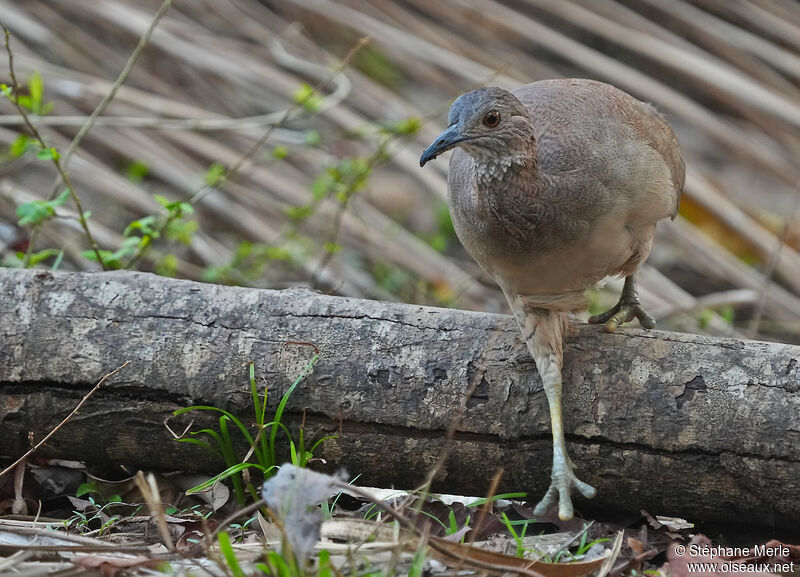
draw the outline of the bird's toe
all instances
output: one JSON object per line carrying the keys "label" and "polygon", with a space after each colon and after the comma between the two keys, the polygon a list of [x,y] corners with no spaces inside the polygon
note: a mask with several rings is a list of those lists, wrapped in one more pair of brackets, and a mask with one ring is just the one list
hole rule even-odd
{"label": "bird's toe", "polygon": [[656,321],[654,317],[645,311],[641,305],[637,304],[634,308],[634,313],[640,324],[643,328],[648,329],[653,329],[656,325]]}
{"label": "bird's toe", "polygon": [[547,492],[534,509],[534,515],[541,516],[551,509],[554,505],[558,504],[558,514],[560,519],[566,521],[573,518],[574,512],[571,496],[573,487],[582,495],[586,498],[592,498],[596,496],[597,490],[592,486],[578,479],[572,471],[568,471],[553,478]]}
{"label": "bird's toe", "polygon": [[589,317],[588,322],[591,324],[604,324],[608,322],[610,318],[616,314],[619,310],[621,306],[619,302],[617,305],[605,312],[597,315],[593,315]]}

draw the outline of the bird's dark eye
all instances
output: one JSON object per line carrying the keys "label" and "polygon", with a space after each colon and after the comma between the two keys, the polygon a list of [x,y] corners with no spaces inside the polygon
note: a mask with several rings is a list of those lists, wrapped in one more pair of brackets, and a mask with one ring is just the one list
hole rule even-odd
{"label": "bird's dark eye", "polygon": [[495,110],[490,110],[492,111],[487,112],[483,120],[483,124],[488,127],[492,128],[496,127],[499,123],[501,118],[499,112]]}

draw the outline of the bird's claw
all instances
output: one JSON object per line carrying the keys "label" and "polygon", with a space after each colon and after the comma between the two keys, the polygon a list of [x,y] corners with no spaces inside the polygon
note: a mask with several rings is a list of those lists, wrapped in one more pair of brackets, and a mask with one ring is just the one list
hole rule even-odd
{"label": "bird's claw", "polygon": [[591,324],[604,324],[606,332],[613,333],[618,327],[621,324],[632,321],[635,317],[638,319],[642,327],[646,329],[653,329],[656,325],[656,321],[650,314],[646,312],[638,301],[629,301],[621,299],[613,308],[606,312],[598,315],[591,316],[588,321]]}
{"label": "bird's claw", "polygon": [[598,490],[578,478],[570,468],[557,474],[555,472],[552,477],[551,483],[545,496],[539,501],[534,510],[534,515],[538,516],[542,516],[558,502],[558,514],[560,519],[564,521],[572,519],[574,514],[573,505],[571,499],[571,491],[573,487],[586,498],[590,499],[596,496]]}

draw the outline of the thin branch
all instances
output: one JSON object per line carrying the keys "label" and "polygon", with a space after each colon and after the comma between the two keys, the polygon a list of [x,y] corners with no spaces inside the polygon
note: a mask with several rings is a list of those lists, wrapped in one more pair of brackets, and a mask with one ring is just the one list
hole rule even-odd
{"label": "thin branch", "polygon": [[[69,176],[61,162],[59,155],[54,153],[51,158],[60,178],[65,185],[77,209],[79,222],[99,263],[103,269],[108,270],[102,258],[97,244],[90,230],[79,198],[73,187]],[[5,48],[8,55],[9,75],[14,96],[13,103],[24,120],[27,127],[42,149],[49,148],[37,128],[32,124],[24,107],[20,105],[19,100],[20,85],[17,79],[14,68],[13,55],[10,44],[10,31],[2,24],[4,34]],[[23,262],[25,267],[29,264],[39,227],[37,225],[33,230],[29,243],[29,247]],[[52,200],[56,186],[47,199]]]}
{"label": "thin branch", "polygon": [[750,322],[746,335],[750,338],[756,338],[758,332],[767,298],[767,294],[774,274],[779,262],[781,254],[787,244],[789,233],[791,229],[791,225],[800,210],[800,179],[796,184],[796,193],[793,207],[790,213],[784,221],[781,233],[777,238],[778,244],[770,260],[764,273],[764,283],[760,293],[758,302],[753,317]]}
{"label": "thin branch", "polygon": [[87,401],[100,387],[105,381],[127,366],[132,361],[127,361],[101,378],[97,383],[81,400],[70,413],[39,442],[13,463],[0,472],[0,479],[13,469],[19,463],[26,459],[42,446],[60,429],[80,410]]}
{"label": "thin branch", "polygon": [[[329,231],[324,246],[324,253],[312,274],[311,278],[312,286],[316,287],[319,283],[320,277],[332,259],[335,252],[332,246],[336,243],[345,211],[350,200],[356,191],[356,188],[362,175],[356,175],[350,181],[347,187],[343,192],[343,197],[336,212],[333,225]],[[374,167],[378,165],[384,158],[386,149],[393,136],[393,134],[383,140],[375,151],[368,159],[365,168],[365,174],[370,174]]]}
{"label": "thin branch", "polygon": [[[287,108],[279,121],[268,128],[259,140],[254,143],[226,172],[224,176],[224,181],[228,181],[241,170],[247,167],[254,156],[268,140],[276,129],[284,126],[288,121],[293,119],[293,114],[304,107],[309,100],[342,73],[354,56],[371,41],[369,37],[362,37],[350,50],[341,63],[333,69],[330,75],[316,84],[305,99],[299,99]],[[214,187],[207,185],[191,197],[190,203],[194,204]]]}
{"label": "thin branch", "polygon": [[[214,185],[206,184],[187,201],[193,205],[200,201],[205,195],[217,186],[229,181],[242,170],[249,165],[253,157],[263,146],[277,129],[284,127],[293,117],[294,113],[303,108],[307,101],[329,84],[334,81],[337,76],[342,73],[354,56],[371,40],[367,37],[362,37],[350,50],[341,63],[332,70],[330,75],[317,83],[308,94],[305,99],[299,99],[291,104],[283,113],[281,118],[275,123],[270,125],[261,137],[243,154],[237,160],[230,168],[226,170],[220,182]],[[137,252],[133,255],[125,268],[130,269],[141,260],[150,247],[151,243],[137,247]],[[179,218],[179,213],[171,213],[157,230],[160,236],[175,219]]]}
{"label": "thin branch", "polygon": [[[430,539],[428,544],[432,549],[445,556],[473,567],[500,573],[515,573],[532,577],[541,577],[543,575],[530,567],[536,563],[532,560],[527,567],[511,567],[487,562],[472,558],[456,553],[450,549],[443,546],[435,539]],[[366,499],[382,509],[398,522],[401,527],[414,533],[421,537],[425,535],[423,531],[399,511],[387,503],[376,498],[369,493],[355,486],[335,480],[332,485],[359,497]]]}
{"label": "thin branch", "polygon": [[[173,0],[164,0],[152,20],[148,28],[139,40],[137,45],[130,55],[123,69],[107,93],[91,114],[88,119],[75,136],[63,155],[64,166],[68,165],[70,158],[84,137],[94,125],[97,119],[106,109],[115,96],[118,90],[127,79],[153,33],[159,22],[171,6]],[[51,192],[51,196],[55,193]]]}
{"label": "thin branch", "polygon": [[[127,79],[135,64],[149,40],[158,23],[171,5],[173,0],[164,0],[145,33],[130,56],[119,76],[104,97],[85,122],[72,141],[62,156],[63,162],[54,157],[53,161],[60,177],[69,190],[70,194],[78,209],[78,218],[85,233],[96,258],[103,270],[107,270],[98,247],[88,227],[80,201],[71,184],[66,168],[72,155],[84,137],[94,125],[97,119],[105,110],[121,86]],[[4,26],[6,49],[9,55],[9,68],[16,95],[18,86],[13,70],[13,58],[9,43],[9,30]],[[18,111],[25,119],[25,123],[43,147],[45,143],[21,106],[15,102]],[[39,226],[33,229],[29,243],[29,248],[23,263],[27,266],[39,233]],[[59,185],[59,179],[55,180],[48,195],[47,200],[55,198]]]}

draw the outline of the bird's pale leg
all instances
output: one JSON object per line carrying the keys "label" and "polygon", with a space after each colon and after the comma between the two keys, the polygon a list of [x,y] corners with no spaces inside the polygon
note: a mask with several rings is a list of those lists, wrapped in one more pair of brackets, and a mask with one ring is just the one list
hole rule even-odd
{"label": "bird's pale leg", "polygon": [[592,324],[604,324],[606,332],[613,333],[619,325],[637,318],[643,328],[650,329],[654,328],[656,324],[655,319],[643,309],[640,303],[633,274],[626,277],[621,295],[617,304],[611,309],[601,314],[590,317],[587,321]]}
{"label": "bird's pale leg", "polygon": [[520,297],[511,297],[509,301],[529,350],[535,361],[548,400],[553,440],[553,460],[550,485],[546,494],[536,506],[534,513],[540,516],[558,502],[558,516],[564,520],[572,519],[573,515],[573,506],[571,500],[571,493],[573,486],[586,498],[593,498],[597,492],[592,486],[578,479],[573,470],[573,465],[568,456],[565,441],[561,406],[562,398],[562,380],[563,340],[567,325],[566,313],[535,308],[526,307]]}
{"label": "bird's pale leg", "polygon": [[563,521],[573,518],[573,506],[571,500],[571,491],[574,486],[585,498],[593,498],[597,492],[595,488],[577,478],[574,472],[572,463],[567,453],[563,425],[561,404],[562,400],[562,380],[560,367],[553,362],[545,362],[540,369],[538,360],[537,366],[541,375],[545,392],[548,400],[553,440],[553,458],[550,488],[534,509],[534,515],[542,515],[558,502],[558,515]]}

